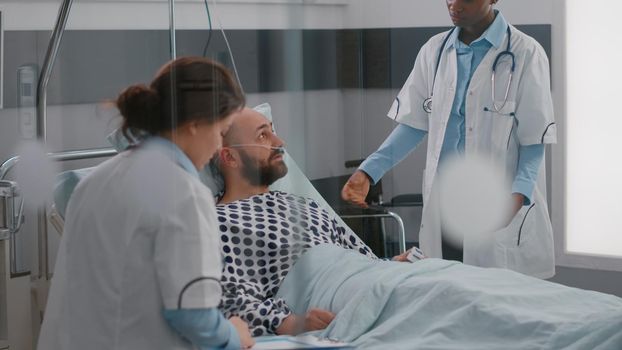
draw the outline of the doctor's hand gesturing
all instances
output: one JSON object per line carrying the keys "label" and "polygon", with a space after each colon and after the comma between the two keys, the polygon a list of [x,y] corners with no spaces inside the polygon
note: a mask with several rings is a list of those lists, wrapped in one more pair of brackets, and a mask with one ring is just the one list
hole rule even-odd
{"label": "doctor's hand gesturing", "polygon": [[234,316],[228,319],[233,325],[237,331],[240,338],[240,343],[243,349],[248,349],[254,346],[255,342],[252,337],[249,330],[247,323],[237,316]]}
{"label": "doctor's hand gesturing", "polygon": [[369,191],[370,185],[371,185],[369,177],[362,170],[357,170],[348,180],[344,186],[341,192],[342,199],[355,205],[365,208],[369,207],[365,201],[365,199]]}

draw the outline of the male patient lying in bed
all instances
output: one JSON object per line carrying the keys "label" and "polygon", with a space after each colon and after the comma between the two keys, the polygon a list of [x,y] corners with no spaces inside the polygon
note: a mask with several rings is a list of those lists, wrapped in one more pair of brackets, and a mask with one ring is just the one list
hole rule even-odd
{"label": "male patient lying in bed", "polygon": [[[293,334],[303,331],[325,328],[333,318],[333,314],[324,310],[314,309],[304,315],[294,315],[282,299],[274,298],[283,279],[303,251],[312,246],[327,243],[353,250],[372,259],[377,259],[370,249],[349,228],[340,226],[336,220],[313,200],[286,193],[268,190],[268,186],[288,172],[283,159],[283,141],[274,134],[271,123],[261,114],[251,109],[246,109],[238,115],[223,141],[223,146],[217,159],[217,165],[225,180],[225,190],[217,206],[224,260],[222,309],[228,315],[238,315],[248,322],[254,335],[275,334]],[[405,255],[395,258],[403,259]]]}
{"label": "male patient lying in bed", "polygon": [[426,259],[411,265],[378,260],[361,240],[311,200],[280,192],[269,192],[267,185],[284,175],[287,170],[282,160],[282,141],[272,133],[269,121],[253,110],[244,110],[226,136],[219,157],[219,167],[225,178],[225,191],[217,208],[225,260],[223,276],[223,299],[221,307],[227,316],[238,315],[248,322],[254,335],[294,333],[317,329],[321,336],[352,342],[357,348],[398,349],[430,348],[445,349],[622,349],[622,299],[604,294],[579,290],[532,278],[508,270],[479,268],[437,259]]}

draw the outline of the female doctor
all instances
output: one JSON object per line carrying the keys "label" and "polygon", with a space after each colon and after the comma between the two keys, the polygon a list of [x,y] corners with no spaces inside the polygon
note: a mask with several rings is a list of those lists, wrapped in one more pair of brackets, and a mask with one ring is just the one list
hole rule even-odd
{"label": "female doctor", "polygon": [[[407,156],[427,136],[427,154],[423,188],[424,204],[422,222],[419,237],[421,247],[428,256],[457,260],[478,266],[507,268],[541,278],[549,278],[555,273],[552,230],[544,194],[544,145],[557,142],[550,89],[549,63],[543,48],[533,39],[507,23],[502,14],[492,7],[498,0],[445,0],[454,28],[449,31],[432,37],[420,50],[411,73],[388,113],[399,124],[376,152],[369,157],[351,177],[342,190],[342,198],[362,207],[371,182],[375,183],[391,168]],[[465,237],[463,245],[453,245],[445,238],[439,214],[441,209],[434,198],[432,189],[444,161],[455,156],[467,157],[471,155],[485,156],[503,166],[507,178],[512,179],[513,216],[507,226],[475,242]]]}
{"label": "female doctor", "polygon": [[238,86],[224,67],[208,59],[187,57],[178,59],[163,66],[149,86],[139,85],[130,86],[121,93],[116,102],[123,118],[122,128],[125,135],[148,134],[146,140],[100,165],[78,185],[69,202],[64,233],[62,237],[39,341],[38,349],[95,349],[110,350],[218,348],[235,349],[253,346],[246,324],[238,318],[224,319],[217,307],[220,301],[221,260],[215,208],[212,194],[198,179],[197,169],[202,169],[221,145],[222,135],[232,122],[232,116],[244,106],[244,98]]}

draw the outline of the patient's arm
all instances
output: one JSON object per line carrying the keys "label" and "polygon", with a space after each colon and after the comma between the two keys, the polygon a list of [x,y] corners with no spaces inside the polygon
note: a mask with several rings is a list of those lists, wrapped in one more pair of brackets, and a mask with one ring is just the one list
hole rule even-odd
{"label": "patient's arm", "polygon": [[318,309],[311,309],[304,315],[290,314],[276,330],[276,334],[283,335],[296,335],[305,332],[325,329],[330,324],[336,315],[326,310]]}
{"label": "patient's arm", "polygon": [[414,262],[418,260],[426,259],[427,257],[423,252],[422,250],[417,247],[412,247],[412,248],[403,253],[392,258],[393,261],[404,262]]}
{"label": "patient's arm", "polygon": [[286,318],[292,314],[290,310],[282,299],[272,298],[263,298],[258,296],[257,290],[261,290],[261,286],[250,282],[240,282],[238,283],[227,283],[224,289],[221,304],[221,308],[226,317],[237,316],[248,323],[251,332],[253,336],[258,336],[276,333],[276,329],[280,326]]}

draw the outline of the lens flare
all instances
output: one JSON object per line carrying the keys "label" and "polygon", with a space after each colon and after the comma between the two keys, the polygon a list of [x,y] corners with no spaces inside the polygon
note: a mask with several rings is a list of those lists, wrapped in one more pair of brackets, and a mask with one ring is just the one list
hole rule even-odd
{"label": "lens flare", "polygon": [[439,191],[441,216],[444,238],[457,246],[461,246],[466,236],[472,236],[488,234],[502,228],[506,222],[511,208],[511,187],[506,178],[503,168],[482,157],[469,156],[448,160],[439,171]]}
{"label": "lens flare", "polygon": [[49,158],[48,153],[44,145],[38,142],[30,141],[24,141],[18,147],[16,153],[19,155],[20,159],[15,168],[15,180],[17,181],[24,196],[24,205],[30,209],[36,209],[46,204],[52,197],[55,182],[55,178],[59,171],[58,164]]}

